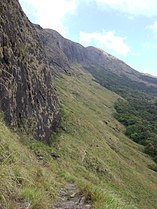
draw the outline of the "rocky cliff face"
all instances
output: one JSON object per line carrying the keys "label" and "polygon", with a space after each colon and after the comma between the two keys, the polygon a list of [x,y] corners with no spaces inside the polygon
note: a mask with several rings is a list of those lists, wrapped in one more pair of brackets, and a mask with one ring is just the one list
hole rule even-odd
{"label": "rocky cliff face", "polygon": [[126,64],[122,61],[111,55],[100,49],[91,46],[89,47],[83,47],[83,46],[79,44],[64,38],[57,32],[51,29],[43,29],[39,26],[35,25],[35,27],[42,41],[45,48],[46,53],[50,67],[55,68],[57,72],[59,71],[63,71],[68,72],[72,64],[80,64],[85,67],[93,66],[94,65],[104,67],[104,69],[108,69],[116,74],[130,74],[137,77],[139,73]]}
{"label": "rocky cliff face", "polygon": [[49,67],[48,67],[44,50],[42,43],[33,25],[29,21],[23,12],[17,0],[4,0],[0,2],[0,108],[4,113],[5,122],[12,127],[25,127],[33,134],[36,139],[47,140],[52,130],[56,128],[59,122],[60,117],[58,101],[55,90],[52,84]]}
{"label": "rocky cliff face", "polygon": [[[114,77],[114,82],[120,82],[124,87],[128,81],[133,83],[131,85],[135,85],[134,81],[135,82],[142,83],[142,85],[148,85],[157,86],[157,82],[152,79],[148,76],[142,74],[132,68],[122,61],[100,49],[91,46],[89,47],[84,47],[79,44],[64,38],[57,32],[53,30],[49,29],[43,29],[39,26],[35,26],[36,29],[40,37],[45,48],[46,53],[50,67],[55,70],[57,74],[60,72],[73,73],[70,67],[76,64],[80,65],[90,72],[94,76],[99,83],[101,79],[101,85],[103,82],[102,75],[111,79]],[[110,82],[108,79],[108,85]],[[106,84],[102,84],[107,87]]]}
{"label": "rocky cliff face", "polygon": [[88,63],[88,61],[87,52],[85,48],[79,44],[71,41],[62,37],[59,33],[51,29],[43,29],[40,27],[36,25],[35,26],[37,31],[42,41],[45,48],[46,53],[48,61],[49,64],[51,68],[55,69],[55,71],[58,75],[59,72],[63,72],[70,73],[70,68],[72,64]]}

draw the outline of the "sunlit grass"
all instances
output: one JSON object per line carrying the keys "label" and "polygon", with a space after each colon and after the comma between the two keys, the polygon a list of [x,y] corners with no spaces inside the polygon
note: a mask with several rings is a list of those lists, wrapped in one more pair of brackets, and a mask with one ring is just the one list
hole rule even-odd
{"label": "sunlit grass", "polygon": [[[153,209],[157,208],[157,174],[148,168],[154,163],[142,152],[143,147],[136,144],[127,138],[123,133],[124,127],[113,118],[114,106],[114,102],[117,100],[118,96],[102,87],[93,81],[89,74],[83,73],[85,75],[74,76],[61,76],[64,77],[55,80],[56,85],[61,102],[62,120],[61,127],[57,132],[52,134],[51,141],[51,147],[45,144],[34,140],[29,136],[23,133],[15,134],[7,128],[1,119],[0,126],[0,192],[1,196],[0,202],[3,208],[17,209],[20,205],[29,205],[29,208],[34,209],[38,208],[43,209],[50,208],[56,199],[58,194],[58,189],[68,182],[74,183],[79,188],[81,193],[90,201],[95,209],[132,209],[136,208],[147,209]],[[56,159],[52,158],[51,154],[53,152],[59,157]]]}

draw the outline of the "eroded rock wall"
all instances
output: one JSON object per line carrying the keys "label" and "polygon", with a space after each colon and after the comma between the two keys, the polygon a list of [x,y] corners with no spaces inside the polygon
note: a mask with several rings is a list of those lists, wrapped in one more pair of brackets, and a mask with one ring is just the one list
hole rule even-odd
{"label": "eroded rock wall", "polygon": [[31,24],[23,12],[17,0],[4,0],[0,2],[0,108],[4,113],[4,118],[7,124],[14,128],[19,127],[24,127],[31,132],[32,132],[35,138],[43,140],[47,140],[52,131],[58,126],[60,119],[59,105],[55,90],[52,84],[51,74],[46,59],[45,52],[39,37],[32,23]]}

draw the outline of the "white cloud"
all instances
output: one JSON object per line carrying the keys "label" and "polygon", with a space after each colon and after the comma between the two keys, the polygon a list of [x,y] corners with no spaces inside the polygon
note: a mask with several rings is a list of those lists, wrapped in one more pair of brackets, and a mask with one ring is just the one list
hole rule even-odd
{"label": "white cloud", "polygon": [[36,14],[31,14],[36,17],[38,25],[39,24],[45,28],[51,28],[56,30],[62,34],[62,35],[66,33],[67,28],[65,27],[63,23],[66,14],[74,14],[76,10],[77,6],[77,0],[20,0],[21,3],[28,3],[34,7],[34,10],[29,12],[27,7],[26,13],[31,12],[29,13],[33,12]]}
{"label": "white cloud", "polygon": [[141,15],[149,17],[156,16],[157,14],[157,0],[87,0],[85,1],[89,3],[91,2],[95,2],[101,10],[102,9],[111,8],[115,10],[119,11],[123,13],[135,16]]}
{"label": "white cloud", "polygon": [[156,21],[151,25],[147,26],[146,28],[153,30],[155,32],[157,32],[157,21]]}
{"label": "white cloud", "polygon": [[117,36],[114,31],[110,31],[106,32],[104,29],[101,33],[97,32],[90,33],[80,32],[79,41],[82,45],[87,46],[92,45],[100,47],[98,48],[109,49],[115,51],[117,54],[126,56],[130,51],[130,50],[126,43],[125,42],[125,38],[123,37]]}
{"label": "white cloud", "polygon": [[[135,16],[140,15],[151,17],[156,15],[157,17],[157,0],[18,0],[24,5],[28,4],[32,6],[29,6],[24,8],[27,15],[34,16],[36,20],[36,23],[40,24],[42,27],[47,28],[52,28],[56,30],[63,35],[65,35],[67,30],[68,30],[64,24],[64,22],[66,15],[71,14],[75,14],[75,13],[81,4],[85,6],[85,7],[89,4],[87,3],[95,2],[100,10],[109,8],[123,13],[128,15],[128,18],[133,19],[134,19]],[[87,8],[87,13],[88,11],[88,6]]]}

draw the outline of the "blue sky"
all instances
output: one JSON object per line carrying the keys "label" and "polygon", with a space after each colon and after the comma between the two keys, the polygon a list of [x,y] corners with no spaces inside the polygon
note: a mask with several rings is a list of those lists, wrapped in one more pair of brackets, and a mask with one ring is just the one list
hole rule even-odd
{"label": "blue sky", "polygon": [[44,28],[51,28],[58,31],[62,35],[67,38],[80,43],[85,46],[93,46],[100,48],[124,61],[136,70],[157,76],[157,4],[157,0],[19,0],[25,12],[31,21],[39,24]]}

